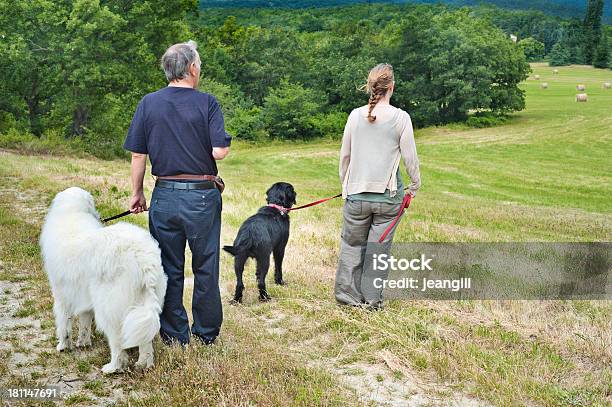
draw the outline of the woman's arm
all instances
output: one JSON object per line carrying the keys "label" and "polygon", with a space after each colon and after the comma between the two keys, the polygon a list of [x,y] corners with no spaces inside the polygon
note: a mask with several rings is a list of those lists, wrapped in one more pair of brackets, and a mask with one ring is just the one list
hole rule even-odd
{"label": "woman's arm", "polygon": [[350,163],[351,147],[351,130],[350,132],[351,124],[351,116],[353,116],[353,113],[351,113],[345,125],[340,153],[339,166],[339,174],[341,183],[343,182]]}
{"label": "woman's arm", "polygon": [[408,174],[411,180],[411,183],[409,187],[409,191],[412,196],[415,196],[416,192],[419,188],[421,184],[419,163],[414,136],[413,128],[410,116],[406,112],[400,139],[400,151]]}

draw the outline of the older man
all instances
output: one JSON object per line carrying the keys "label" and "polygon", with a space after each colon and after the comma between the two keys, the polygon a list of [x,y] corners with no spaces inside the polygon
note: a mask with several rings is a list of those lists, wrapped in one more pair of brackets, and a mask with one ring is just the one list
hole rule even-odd
{"label": "older man", "polygon": [[[217,100],[212,95],[196,90],[200,74],[200,60],[195,41],[172,45],[162,57],[162,67],[169,83],[167,87],[146,95],[138,105],[123,148],[132,152],[131,172],[133,195],[130,201],[130,210],[135,213],[147,210],[143,187],[147,153],[150,158],[153,175],[157,177],[149,211],[149,228],[161,247],[163,269],[168,277],[167,291],[161,318],[161,336],[165,343],[176,341],[182,344],[189,343],[191,334],[208,344],[212,343],[218,335],[222,321],[222,308],[218,282],[221,211],[222,203],[216,160],[221,160],[228,155],[231,138],[224,129],[224,118]],[[185,247],[187,241],[192,252],[192,266],[194,277],[194,286],[192,303],[193,323],[190,331],[188,318],[183,302]]]}

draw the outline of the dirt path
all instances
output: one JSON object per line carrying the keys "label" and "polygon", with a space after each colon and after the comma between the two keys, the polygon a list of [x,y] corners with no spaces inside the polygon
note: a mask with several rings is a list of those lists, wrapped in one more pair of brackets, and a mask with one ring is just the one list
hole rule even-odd
{"label": "dirt path", "polygon": [[[392,353],[384,350],[377,353],[377,361],[358,361],[346,364],[343,360],[344,353],[350,353],[350,349],[358,344],[346,344],[336,357],[325,357],[320,350],[325,347],[324,343],[335,340],[331,334],[321,333],[308,340],[296,342],[288,345],[292,355],[298,357],[308,367],[328,370],[343,385],[355,392],[359,405],[367,405],[401,407],[441,406],[464,407],[491,406],[490,404],[458,392],[446,385],[416,372],[404,364]],[[239,313],[242,320],[250,326],[258,325],[266,330],[271,340],[281,341],[291,328],[302,327],[310,323],[298,315],[283,311],[279,302],[275,304],[273,299],[272,308],[269,312],[261,312],[257,309],[258,305],[244,305],[232,306]]]}

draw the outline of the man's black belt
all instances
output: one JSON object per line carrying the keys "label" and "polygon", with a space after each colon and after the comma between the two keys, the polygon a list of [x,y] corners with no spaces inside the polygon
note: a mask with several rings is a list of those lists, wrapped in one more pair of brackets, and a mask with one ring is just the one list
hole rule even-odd
{"label": "man's black belt", "polygon": [[189,190],[215,189],[217,187],[213,181],[189,182],[180,182],[164,180],[156,180],[155,184],[157,187],[170,189]]}

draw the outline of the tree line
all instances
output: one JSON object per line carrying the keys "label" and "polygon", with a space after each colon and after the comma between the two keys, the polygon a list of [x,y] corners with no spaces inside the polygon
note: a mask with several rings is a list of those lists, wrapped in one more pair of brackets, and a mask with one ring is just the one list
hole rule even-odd
{"label": "tree line", "polygon": [[[443,3],[447,5],[458,7],[468,6],[473,7],[484,4],[496,6],[503,9],[520,10],[537,10],[550,15],[568,18],[583,16],[585,11],[585,0],[466,0],[296,0],[289,2],[282,0],[201,0],[200,4],[202,8],[306,8],[361,4],[367,3],[371,5],[378,3],[419,3],[430,4]],[[608,23],[612,22],[612,8],[608,7],[604,12],[604,21]]]}
{"label": "tree line", "polygon": [[[548,60],[555,65],[582,64],[592,64],[599,68],[612,67],[612,26],[603,24],[604,0],[584,0],[562,3],[567,6],[571,6],[572,13],[561,13],[570,17],[563,18],[555,15],[555,3],[545,0],[537,2],[527,1],[490,1],[485,4],[479,0],[446,0],[451,5],[448,9],[456,9],[455,5],[474,4],[470,9],[474,16],[485,18],[508,34],[517,36],[520,45],[530,62]],[[272,6],[253,9],[237,8],[226,8],[251,3],[255,0],[224,1],[225,7],[204,9],[207,24],[221,25],[228,14],[235,15],[241,24],[253,24],[269,27],[290,25],[304,31],[333,29],[344,8],[310,8],[294,10],[283,8],[270,9],[277,3],[266,2]],[[343,18],[354,23],[367,18],[380,28],[407,8],[413,8],[414,4],[374,4],[351,7],[351,13],[344,13]],[[212,0],[206,0],[201,3],[204,7],[219,3]],[[418,2],[427,2],[430,0],[414,0]],[[547,13],[536,9],[547,10]],[[312,0],[311,5],[318,1]]]}
{"label": "tree line", "polygon": [[361,5],[327,10],[324,20],[305,10],[268,11],[268,16],[283,24],[260,24],[232,16],[236,10],[198,12],[197,2],[189,0],[169,2],[154,0],[130,3],[119,0],[19,0],[0,3],[0,51],[4,57],[0,62],[0,134],[28,134],[43,138],[52,136],[80,141],[86,150],[98,155],[122,154],[121,144],[137,103],[143,95],[166,85],[158,61],[166,47],[175,42],[196,39],[202,59],[201,89],[215,95],[222,104],[230,134],[242,139],[265,140],[270,138],[303,139],[326,136],[340,137],[348,112],[367,102],[367,96],[358,89],[372,66],[383,60],[395,66],[396,83],[395,104],[410,112],[416,127],[467,120],[473,111],[485,114],[502,114],[523,109],[525,101],[518,84],[527,77],[529,69],[524,52],[487,18],[476,14],[470,9],[449,9],[443,6],[408,6],[389,14],[382,4],[374,10]]}
{"label": "tree line", "polygon": [[593,65],[598,68],[612,68],[611,45],[609,39],[612,35],[612,27],[602,23],[603,8],[604,4],[603,0],[588,0],[586,11],[583,18],[576,18],[564,19],[547,15],[541,12],[533,11],[511,11],[490,7],[481,7],[474,10],[477,14],[488,19],[507,33],[512,33],[519,38],[519,45],[523,48],[528,60],[533,61],[549,60],[550,64],[556,66],[574,64],[582,64]]}

